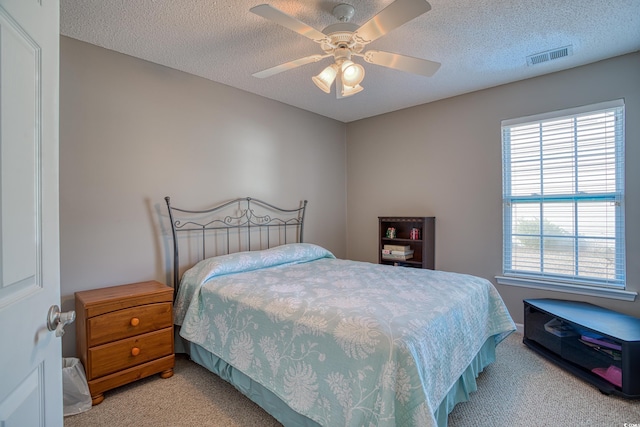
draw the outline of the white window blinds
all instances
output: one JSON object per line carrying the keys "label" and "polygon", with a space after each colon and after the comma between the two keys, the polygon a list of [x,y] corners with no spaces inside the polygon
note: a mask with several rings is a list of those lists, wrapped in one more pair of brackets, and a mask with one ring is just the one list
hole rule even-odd
{"label": "white window blinds", "polygon": [[504,275],[555,280],[582,285],[625,287],[624,198],[624,102],[621,100],[520,119],[502,121],[503,162],[503,258]]}

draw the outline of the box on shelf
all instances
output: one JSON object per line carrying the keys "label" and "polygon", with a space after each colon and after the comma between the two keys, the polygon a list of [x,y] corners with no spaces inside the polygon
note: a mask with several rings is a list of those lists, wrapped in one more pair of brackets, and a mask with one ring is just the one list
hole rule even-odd
{"label": "box on shelf", "polygon": [[555,318],[548,322],[544,324],[544,329],[548,332],[559,337],[564,337],[578,335],[575,331],[571,326],[567,324],[562,322],[556,318]]}

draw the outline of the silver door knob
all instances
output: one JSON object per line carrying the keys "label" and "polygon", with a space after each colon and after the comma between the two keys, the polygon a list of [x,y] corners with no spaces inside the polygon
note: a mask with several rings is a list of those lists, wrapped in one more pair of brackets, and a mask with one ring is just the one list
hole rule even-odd
{"label": "silver door knob", "polygon": [[60,309],[58,305],[52,305],[49,310],[47,320],[47,326],[50,331],[55,331],[56,337],[60,337],[64,335],[65,331],[64,330],[64,325],[71,323],[75,320],[76,314],[73,310],[66,312],[60,312]]}

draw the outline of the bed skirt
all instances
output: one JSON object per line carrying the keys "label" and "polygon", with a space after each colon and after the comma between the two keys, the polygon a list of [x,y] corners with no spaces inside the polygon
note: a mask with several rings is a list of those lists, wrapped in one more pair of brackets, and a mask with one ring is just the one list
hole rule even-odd
{"label": "bed skirt", "polygon": [[[193,361],[206,368],[234,386],[238,390],[265,410],[277,420],[285,426],[320,427],[318,423],[294,411],[273,393],[224,361],[198,345],[189,342],[185,344],[185,350]],[[477,390],[476,378],[485,367],[495,361],[496,338],[492,336],[487,339],[475,357],[449,391],[434,414],[439,427],[447,427],[448,415],[457,403],[468,401],[470,393]]]}

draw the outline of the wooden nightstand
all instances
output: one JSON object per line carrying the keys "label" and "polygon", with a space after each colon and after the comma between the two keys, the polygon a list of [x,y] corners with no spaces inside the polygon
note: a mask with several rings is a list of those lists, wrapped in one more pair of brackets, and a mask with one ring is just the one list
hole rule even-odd
{"label": "wooden nightstand", "polygon": [[172,304],[173,289],[155,281],[150,281],[78,292],[75,293],[77,355],[85,368],[88,384],[94,406],[104,400],[103,392],[157,373],[163,378],[172,377],[175,360],[174,352]]}

